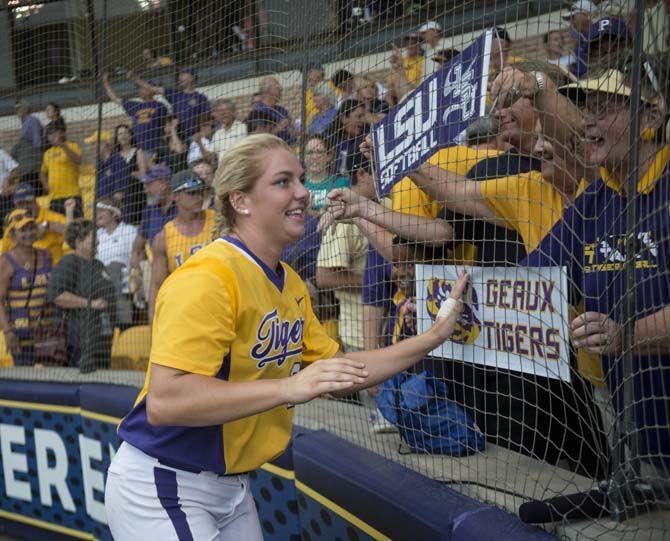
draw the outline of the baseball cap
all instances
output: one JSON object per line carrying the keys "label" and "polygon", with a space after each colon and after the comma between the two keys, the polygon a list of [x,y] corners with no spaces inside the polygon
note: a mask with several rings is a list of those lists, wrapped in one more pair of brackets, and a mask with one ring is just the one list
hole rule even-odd
{"label": "baseball cap", "polygon": [[13,195],[12,199],[14,203],[22,201],[35,200],[35,191],[32,185],[28,183],[23,182],[19,183]]}
{"label": "baseball cap", "polygon": [[441,25],[434,21],[428,21],[419,27],[418,32],[421,33],[430,30],[442,31],[442,29]]}
{"label": "baseball cap", "polygon": [[586,41],[591,42],[599,40],[607,35],[628,41],[632,38],[625,23],[622,19],[614,17],[604,17],[593,23],[589,27],[586,37]]}
{"label": "baseball cap", "polygon": [[111,141],[111,134],[109,130],[99,130],[101,131],[96,131],[84,139],[84,143],[89,144],[93,144],[97,143],[98,138],[98,134],[101,142],[107,142],[107,143]]}
{"label": "baseball cap", "polygon": [[15,229],[20,229],[26,225],[30,223],[35,223],[35,220],[27,209],[15,209],[8,215],[5,221],[5,231],[11,231]]}
{"label": "baseball cap", "polygon": [[560,17],[565,20],[569,19],[577,13],[595,13],[597,9],[596,5],[592,1],[588,0],[575,0],[572,4],[567,11],[564,12]]}
{"label": "baseball cap", "polygon": [[[598,77],[583,79],[558,88],[558,90],[567,95],[572,99],[581,100],[589,92],[599,92],[630,97],[632,94],[632,90],[628,83],[624,74],[617,70],[609,69]],[[656,98],[646,98],[642,96],[642,101],[653,104],[656,103]]]}
{"label": "baseball cap", "polygon": [[140,180],[145,183],[152,182],[158,180],[167,180],[171,177],[172,173],[171,169],[166,166],[161,164],[157,164],[150,167],[148,171],[144,174],[140,176]]}
{"label": "baseball cap", "polygon": [[195,191],[201,191],[206,187],[204,181],[196,177],[189,171],[181,171],[174,174],[171,179],[171,187],[172,193],[177,193]]}

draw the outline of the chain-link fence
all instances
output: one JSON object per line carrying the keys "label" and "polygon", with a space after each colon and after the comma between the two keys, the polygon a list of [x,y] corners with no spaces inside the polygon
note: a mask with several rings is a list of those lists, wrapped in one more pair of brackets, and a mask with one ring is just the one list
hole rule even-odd
{"label": "chain-link fence", "polygon": [[137,383],[151,351],[150,325],[160,284],[211,240],[217,212],[214,189],[216,166],[235,143],[251,133],[273,133],[286,141],[300,156],[312,202],[302,238],[284,248],[283,257],[308,285],[316,315],[345,353],[397,343],[429,328],[463,267],[472,275],[464,312],[450,341],[411,369],[373,389],[339,400],[323,398],[297,408],[297,423],[310,428],[322,428],[481,500],[507,509],[570,539],[661,539],[668,530],[670,436],[669,207],[670,5],[661,1],[554,2],[451,2],[434,0],[300,1],[63,0],[34,3],[6,1],[0,11],[0,113],[3,243],[0,265],[0,324],[4,339],[0,377]]}

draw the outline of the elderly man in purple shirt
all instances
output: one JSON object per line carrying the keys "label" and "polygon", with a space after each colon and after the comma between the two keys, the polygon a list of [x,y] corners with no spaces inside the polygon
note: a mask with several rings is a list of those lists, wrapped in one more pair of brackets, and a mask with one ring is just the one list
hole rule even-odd
{"label": "elderly man in purple shirt", "polygon": [[273,118],[275,124],[273,128],[272,133],[276,135],[291,145],[295,143],[295,136],[291,117],[287,110],[280,104],[282,97],[282,88],[279,82],[275,77],[267,76],[262,79],[259,86],[260,101],[253,106],[254,110],[260,111],[269,115]]}
{"label": "elderly man in purple shirt", "polygon": [[33,146],[38,149],[42,149],[42,126],[40,122],[37,118],[30,114],[31,110],[31,106],[27,100],[23,99],[16,102],[15,107],[16,112],[21,122],[21,127],[19,135],[19,139],[27,138]]}

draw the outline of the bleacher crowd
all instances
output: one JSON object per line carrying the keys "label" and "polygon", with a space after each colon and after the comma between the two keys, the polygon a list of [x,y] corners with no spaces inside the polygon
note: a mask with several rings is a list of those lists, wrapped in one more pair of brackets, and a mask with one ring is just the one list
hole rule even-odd
{"label": "bleacher crowd", "polygon": [[[624,209],[633,201],[637,208],[634,361],[635,406],[644,443],[643,453],[659,468],[665,468],[670,454],[666,389],[670,389],[670,290],[669,137],[668,108],[670,77],[667,53],[646,53],[640,82],[631,79],[633,33],[630,16],[618,5],[579,0],[565,16],[566,27],[543,35],[544,58],[512,56],[509,31],[497,27],[490,61],[489,113],[469,125],[462,144],[436,150],[432,157],[394,187],[389,197],[377,200],[368,134],[371,127],[423,80],[459,53],[445,46],[440,24],[428,20],[391,50],[389,71],[370,74],[338,70],[329,78],[319,62],[307,65],[304,113],[287,108],[278,78],[263,77],[242,120],[232,99],[209,100],[197,87],[196,71],[181,67],[175,87],[161,87],[133,72],[127,77],[137,85],[138,98],[120,99],[105,76],[104,85],[109,99],[123,108],[129,121],[91,134],[81,142],[100,155],[93,175],[84,174],[81,145],[71,139],[57,103],[47,106],[48,125],[42,126],[24,99],[15,103],[22,129],[10,153],[0,151],[1,203],[4,224],[0,276],[0,328],[14,365],[51,364],[78,366],[84,371],[112,367],[143,367],[119,361],[125,356],[146,361],[149,329],[156,292],[165,278],[212,239],[215,222],[213,187],[217,163],[237,141],[252,133],[273,133],[304,154],[305,184],[313,196],[303,238],[284,252],[284,260],[295,268],[308,285],[318,315],[347,351],[372,349],[415,333],[414,264],[420,262],[473,265],[566,266],[569,274],[574,375],[571,383],[449,360],[431,369],[449,384],[451,397],[469,411],[489,441],[553,463],[566,460],[572,468],[598,477],[606,471],[602,459],[615,419],[621,412],[622,294],[627,231]],[[639,162],[630,164],[629,140],[631,108],[640,109]],[[380,413],[373,393],[357,398],[369,408],[374,431],[395,430]],[[133,354],[120,346],[125,332],[139,340]],[[627,193],[629,170],[640,174],[636,194]],[[639,82],[642,102],[632,103],[632,89]],[[66,355],[52,346],[57,336],[67,347]]]}

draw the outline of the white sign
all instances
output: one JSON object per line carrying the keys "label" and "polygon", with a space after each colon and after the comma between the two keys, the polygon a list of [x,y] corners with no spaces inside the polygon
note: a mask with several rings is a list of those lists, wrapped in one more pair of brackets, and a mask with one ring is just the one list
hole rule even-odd
{"label": "white sign", "polygon": [[[470,283],[464,295],[465,307],[451,339],[431,352],[432,356],[497,367],[570,382],[567,289],[566,273],[563,267],[526,268],[514,267],[475,267],[470,269]],[[436,265],[416,265],[417,324],[420,334],[430,328],[443,300],[449,297],[453,285],[460,271],[460,267]]]}

